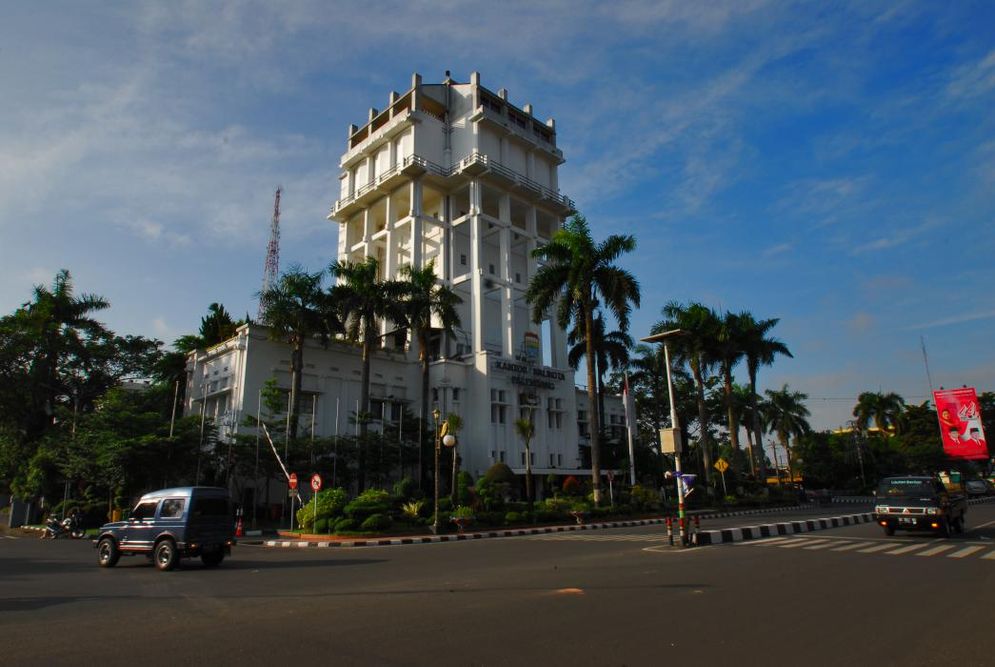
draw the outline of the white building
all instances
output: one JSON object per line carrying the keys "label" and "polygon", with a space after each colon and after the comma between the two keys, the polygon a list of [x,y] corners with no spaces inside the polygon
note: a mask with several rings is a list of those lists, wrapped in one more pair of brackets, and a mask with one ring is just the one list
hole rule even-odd
{"label": "white building", "polygon": [[[345,153],[341,157],[340,193],[328,216],[338,227],[338,259],[356,262],[370,256],[378,258],[385,279],[395,278],[406,263],[421,267],[432,261],[439,280],[452,288],[464,299],[459,311],[462,324],[455,337],[433,336],[430,405],[463,417],[460,445],[463,468],[478,477],[494,462],[506,462],[514,471],[524,473],[524,448],[513,423],[535,404],[536,435],[532,445],[534,473],[587,475],[586,394],[575,388],[573,371],[568,367],[566,333],[551,320],[535,325],[524,294],[537,265],[530,252],[549,239],[575,207],[572,201],[558,192],[558,167],[565,160],[556,145],[555,121],[534,118],[531,104],[519,108],[509,103],[505,89],[494,93],[483,87],[476,72],[467,83],[456,83],[448,75],[441,84],[424,84],[417,73],[404,94],[391,93],[385,110],[370,109],[366,125],[349,127]],[[281,387],[289,387],[289,347],[267,341],[264,328],[245,325],[232,340],[191,356],[187,394],[191,411],[199,411],[204,397],[209,415],[255,414],[258,391],[267,378],[276,377]],[[316,435],[344,434],[359,397],[360,358],[355,347],[334,343],[326,350],[316,343],[306,349],[301,424],[307,425],[314,402]],[[376,416],[383,405],[406,403],[417,415],[420,383],[417,344],[384,335],[385,346],[372,361],[371,413]],[[605,428],[621,429],[623,408],[617,396],[607,399]]]}

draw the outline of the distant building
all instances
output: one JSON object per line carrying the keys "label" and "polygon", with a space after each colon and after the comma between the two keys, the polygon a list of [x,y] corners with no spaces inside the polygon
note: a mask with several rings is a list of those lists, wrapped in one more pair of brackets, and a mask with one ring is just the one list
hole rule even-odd
{"label": "distant building", "polygon": [[[356,262],[376,256],[386,279],[398,278],[401,266],[434,264],[437,277],[464,298],[459,311],[462,325],[452,337],[437,329],[431,340],[430,409],[460,414],[464,425],[460,435],[462,467],[478,477],[494,462],[506,462],[516,473],[525,473],[524,446],[513,425],[533,407],[537,434],[532,446],[534,474],[590,475],[586,393],[577,390],[567,359],[566,333],[552,320],[534,324],[524,294],[537,266],[530,252],[549,239],[575,207],[572,201],[558,192],[558,167],[565,160],[556,145],[555,121],[534,118],[531,105],[519,108],[509,103],[507,92],[484,89],[476,72],[466,84],[448,78],[438,84],[424,84],[417,73],[404,94],[390,93],[386,110],[370,109],[366,124],[349,127],[345,151],[340,160],[340,190],[328,216],[338,227],[338,259]],[[197,413],[205,400],[207,413],[236,433],[241,414],[255,414],[259,389],[272,376],[282,388],[290,387],[289,346],[269,341],[263,327],[245,324],[229,342],[189,355],[187,409]],[[311,343],[305,351],[301,427],[309,429],[311,405],[315,405],[315,431],[318,436],[348,433],[350,415],[356,412],[360,388],[360,358],[356,346],[334,342],[326,349]],[[371,411],[375,430],[380,416],[395,429],[403,404],[416,415],[421,401],[417,344],[384,322],[382,345],[372,362]],[[606,397],[605,428],[624,438],[621,398]]]}

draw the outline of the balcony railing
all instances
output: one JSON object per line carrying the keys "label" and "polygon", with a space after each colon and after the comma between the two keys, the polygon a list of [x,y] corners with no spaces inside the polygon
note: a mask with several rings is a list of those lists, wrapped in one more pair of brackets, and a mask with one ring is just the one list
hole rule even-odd
{"label": "balcony railing", "polygon": [[333,214],[375,189],[408,167],[414,165],[419,166],[428,172],[444,178],[458,174],[477,164],[540,197],[574,210],[575,206],[574,201],[558,192],[522,175],[501,163],[475,150],[466,156],[458,160],[448,169],[416,155],[407,156],[400,164],[392,166],[379,175],[374,180],[355,189],[353,193],[336,201],[329,214]]}

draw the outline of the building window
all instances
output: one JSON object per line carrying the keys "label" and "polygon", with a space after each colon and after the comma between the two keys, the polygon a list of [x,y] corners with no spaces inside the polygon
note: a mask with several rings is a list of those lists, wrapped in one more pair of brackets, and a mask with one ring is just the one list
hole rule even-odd
{"label": "building window", "polygon": [[493,275],[494,273],[495,275],[495,265],[493,264],[489,264],[489,273]]}
{"label": "building window", "polygon": [[553,454],[549,454],[549,463],[550,467],[555,467],[556,463],[555,462],[555,455]]}
{"label": "building window", "polygon": [[507,412],[508,406],[506,400],[506,394],[505,390],[491,389],[491,422],[504,424],[507,420]]}
{"label": "building window", "polygon": [[465,254],[461,254],[460,257],[460,264],[464,266],[468,265],[467,264],[467,255]]}
{"label": "building window", "polygon": [[500,451],[499,454],[499,459],[501,463],[504,463],[506,459],[505,457],[506,453],[505,451]]}
{"label": "building window", "polygon": [[548,428],[558,430],[562,428],[563,412],[562,399],[558,398],[548,398],[547,401],[548,423]]}
{"label": "building window", "polygon": [[517,283],[521,283],[521,274],[518,272],[516,272],[515,275],[515,282]]}
{"label": "building window", "polygon": [[460,389],[458,388],[453,388],[453,400],[455,401],[459,401],[460,399]]}

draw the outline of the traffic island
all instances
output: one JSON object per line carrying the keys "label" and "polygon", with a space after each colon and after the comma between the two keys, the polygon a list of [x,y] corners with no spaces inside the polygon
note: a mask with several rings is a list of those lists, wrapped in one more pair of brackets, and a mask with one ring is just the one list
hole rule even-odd
{"label": "traffic island", "polygon": [[873,518],[871,513],[856,514],[799,521],[783,522],[755,526],[696,532],[691,539],[696,546],[703,546],[736,542],[809,532],[871,522]]}

